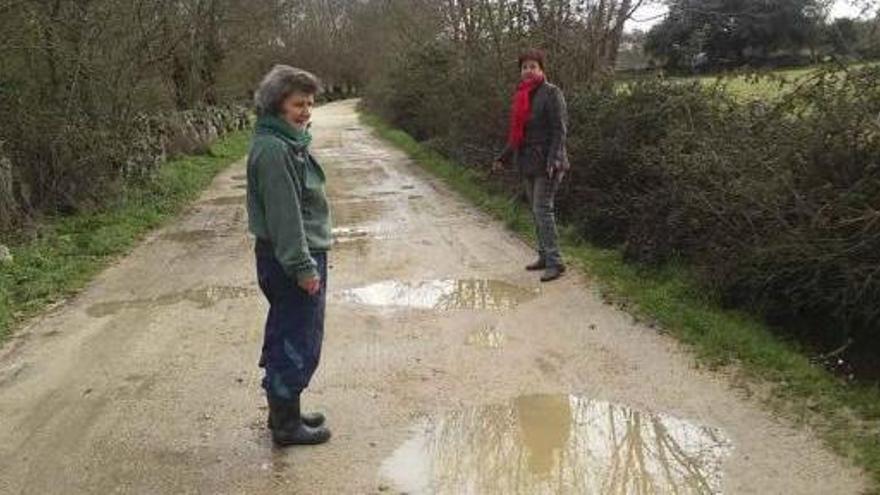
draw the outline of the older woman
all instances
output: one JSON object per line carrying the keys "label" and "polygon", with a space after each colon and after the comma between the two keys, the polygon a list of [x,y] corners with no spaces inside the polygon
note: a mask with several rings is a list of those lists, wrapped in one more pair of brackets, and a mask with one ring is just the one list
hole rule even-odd
{"label": "older woman", "polygon": [[258,118],[247,164],[248,189],[247,202],[250,231],[256,236],[255,254],[259,284],[270,305],[267,319],[260,365],[264,368],[263,384],[269,407],[269,425],[274,443],[281,446],[325,443],[332,436],[324,424],[323,414],[301,414],[300,399],[318,365],[322,346],[327,280],[327,253],[331,244],[330,214],[324,186],[325,176],[321,167],[309,151],[310,140],[309,125],[316,94],[320,91],[320,83],[314,74],[279,64],[266,75],[255,95]]}
{"label": "older woman", "polygon": [[566,270],[558,245],[554,200],[560,183],[569,168],[569,163],[566,150],[567,118],[566,103],[561,90],[546,80],[544,53],[538,50],[529,50],[518,58],[521,79],[513,99],[510,128],[507,145],[492,167],[496,170],[501,169],[505,164],[513,162],[521,174],[536,226],[539,259],[525,268],[531,271],[543,270],[541,281],[548,282],[559,278]]}

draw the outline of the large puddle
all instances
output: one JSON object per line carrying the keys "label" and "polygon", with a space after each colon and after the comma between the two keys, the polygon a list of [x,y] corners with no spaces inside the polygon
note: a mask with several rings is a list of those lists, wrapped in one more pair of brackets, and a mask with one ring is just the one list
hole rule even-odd
{"label": "large puddle", "polygon": [[229,286],[208,286],[189,290],[164,294],[153,298],[113,301],[94,304],[86,309],[86,313],[90,316],[98,318],[113,315],[123,310],[136,309],[150,309],[177,304],[186,301],[194,304],[200,309],[205,309],[213,306],[223,300],[232,299],[242,299],[258,295],[257,289]]}
{"label": "large puddle", "polygon": [[665,415],[636,411],[620,405],[565,395],[535,395],[520,397],[509,403],[458,411],[418,425],[415,434],[382,463],[380,476],[399,493],[416,494],[635,494],[714,494],[722,492],[722,462],[732,449],[731,443],[721,431]]}
{"label": "large puddle", "polygon": [[511,309],[524,302],[538,296],[538,290],[531,290],[502,281],[482,279],[446,279],[412,283],[397,281],[384,281],[363,287],[346,290],[340,295],[344,301],[367,306],[437,310],[461,310],[465,309],[484,310],[502,310]]}

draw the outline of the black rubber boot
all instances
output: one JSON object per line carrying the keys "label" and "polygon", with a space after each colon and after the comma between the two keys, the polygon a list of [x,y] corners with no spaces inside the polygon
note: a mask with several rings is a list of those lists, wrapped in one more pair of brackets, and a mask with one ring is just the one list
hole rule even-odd
{"label": "black rubber boot", "polygon": [[306,425],[303,421],[300,410],[300,400],[298,396],[292,400],[282,400],[269,396],[268,400],[272,424],[271,432],[273,441],[277,446],[284,447],[296,445],[316,445],[326,443],[331,437],[331,433],[326,427],[322,426],[315,428]]}
{"label": "black rubber boot", "polygon": [[525,269],[528,271],[536,271],[545,270],[547,267],[544,258],[539,258],[538,260],[526,266]]}
{"label": "black rubber boot", "polygon": [[559,278],[565,273],[566,269],[565,265],[561,264],[557,264],[559,265],[548,266],[541,277],[541,282],[549,282],[555,280]]}
{"label": "black rubber boot", "polygon": [[[313,428],[317,428],[323,425],[326,421],[325,415],[319,412],[315,412],[313,413],[303,413],[301,416],[302,421],[305,425]],[[271,430],[272,428],[272,414],[270,409],[268,416],[267,423],[266,427]]]}

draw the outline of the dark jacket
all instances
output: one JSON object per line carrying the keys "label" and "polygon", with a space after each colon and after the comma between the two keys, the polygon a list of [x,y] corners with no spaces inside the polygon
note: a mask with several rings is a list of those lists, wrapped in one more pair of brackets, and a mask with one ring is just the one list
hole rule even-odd
{"label": "dark jacket", "polygon": [[531,101],[531,113],[525,127],[525,136],[523,145],[519,150],[515,150],[508,144],[498,159],[504,163],[513,163],[522,174],[529,176],[544,174],[551,168],[568,170],[570,166],[567,154],[566,145],[568,119],[566,102],[562,91],[555,85],[545,82],[534,91]]}
{"label": "dark jacket", "polygon": [[301,281],[318,275],[317,266],[310,253],[328,251],[331,244],[331,221],[328,201],[325,194],[325,175],[319,164],[309,152],[307,143],[297,142],[297,132],[278,117],[261,117],[258,121],[247,163],[248,188],[247,201],[250,231],[260,240],[271,244],[275,256],[289,277]]}

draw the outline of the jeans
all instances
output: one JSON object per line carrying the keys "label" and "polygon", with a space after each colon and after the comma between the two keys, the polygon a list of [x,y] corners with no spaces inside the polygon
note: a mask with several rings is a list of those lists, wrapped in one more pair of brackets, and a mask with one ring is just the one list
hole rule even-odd
{"label": "jeans", "polygon": [[538,254],[547,266],[561,266],[563,262],[558,245],[558,234],[556,224],[554,199],[559,186],[559,180],[549,178],[543,174],[523,176],[526,193],[535,223],[538,242]]}
{"label": "jeans", "polygon": [[307,388],[320,360],[323,338],[327,283],[327,253],[311,253],[316,262],[321,279],[320,292],[313,296],[301,289],[296,282],[287,275],[272,253],[271,247],[263,241],[258,241],[256,260],[259,285],[270,306],[265,326],[264,341],[260,365],[264,370],[263,387],[269,395],[284,400],[294,399]]}

